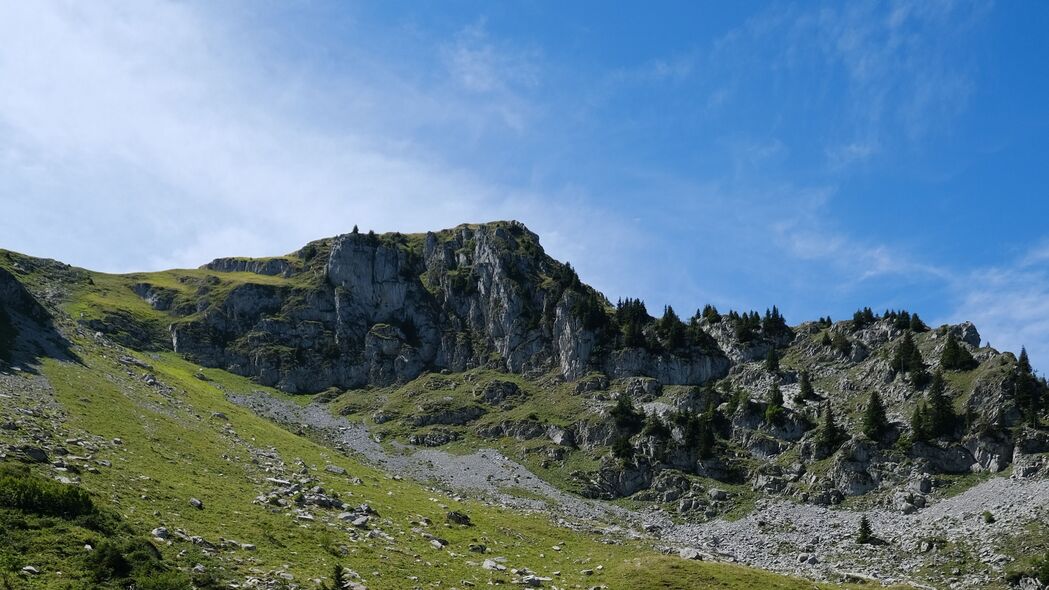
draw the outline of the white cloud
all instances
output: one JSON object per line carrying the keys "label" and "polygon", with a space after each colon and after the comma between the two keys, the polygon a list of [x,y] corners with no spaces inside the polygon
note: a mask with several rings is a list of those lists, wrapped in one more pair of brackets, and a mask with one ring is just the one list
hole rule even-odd
{"label": "white cloud", "polygon": [[[290,67],[271,62],[246,38],[226,29],[198,7],[183,4],[130,2],[110,4],[5,3],[0,9],[0,199],[7,214],[0,217],[4,246],[105,270],[141,270],[145,267],[196,266],[216,256],[273,254],[291,251],[311,239],[347,231],[355,224],[380,231],[420,231],[503,217],[518,217],[539,231],[572,236],[555,247],[569,253],[602,237],[602,232],[584,221],[592,213],[575,200],[553,208],[536,206],[537,198],[451,164],[409,130],[424,124],[476,134],[493,114],[475,112],[473,99],[389,73],[381,75],[368,59],[342,64],[343,77],[335,81],[301,72],[286,80]],[[520,117],[528,105],[510,90],[535,83],[536,71],[502,59],[480,30],[461,35],[453,45],[461,77],[472,89],[489,91],[484,104],[501,118]],[[331,93],[349,97],[344,107]]]}
{"label": "white cloud", "polygon": [[971,321],[975,323],[984,340],[1000,350],[1007,350],[1018,353],[1021,347],[1026,346],[1035,367],[1044,370],[1049,369],[1049,259],[1044,246],[1034,248],[1012,264],[984,268],[959,275],[953,282],[953,291],[959,303],[949,317],[951,321]]}

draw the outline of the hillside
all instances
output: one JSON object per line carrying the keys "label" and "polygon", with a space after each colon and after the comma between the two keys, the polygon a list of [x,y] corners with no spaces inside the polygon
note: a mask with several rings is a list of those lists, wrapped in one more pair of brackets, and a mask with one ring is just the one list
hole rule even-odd
{"label": "hillside", "polygon": [[[0,250],[0,358],[5,459],[88,491],[99,512],[122,522],[101,527],[64,515],[23,516],[6,508],[4,567],[26,587],[53,587],[94,570],[82,549],[104,536],[160,548],[140,568],[193,577],[196,584],[313,585],[340,562],[371,589],[517,582],[555,587],[699,587],[812,587],[809,583],[730,565],[731,561],[835,583],[864,579],[971,587],[1003,586],[1033,574],[1049,538],[1039,523],[1048,508],[1046,386],[1022,357],[983,346],[975,325],[928,326],[914,312],[859,310],[852,319],[788,323],[777,310],[720,312],[709,306],[682,320],[669,308],[657,319],[636,299],[612,303],[543,251],[537,236],[517,222],[494,222],[423,234],[350,234],[313,242],[293,254],[267,259],[223,258],[193,270],[107,275]],[[883,545],[855,544],[859,515],[867,515]],[[28,527],[47,532],[26,538],[15,531]]]}

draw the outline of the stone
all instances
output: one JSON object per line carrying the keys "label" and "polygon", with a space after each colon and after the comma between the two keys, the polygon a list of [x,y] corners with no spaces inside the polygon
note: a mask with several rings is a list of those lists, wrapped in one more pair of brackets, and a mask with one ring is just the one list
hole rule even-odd
{"label": "stone", "polygon": [[199,510],[204,510],[204,505],[202,501],[196,498],[190,498],[188,502],[190,506]]}
{"label": "stone", "polygon": [[169,538],[169,530],[165,527],[157,527],[151,530],[151,535],[155,538],[165,540]]}
{"label": "stone", "polygon": [[336,465],[330,464],[325,466],[325,471],[337,475],[344,475],[348,472],[345,469]]}
{"label": "stone", "polygon": [[448,521],[453,524],[461,525],[466,526],[472,526],[471,520],[469,516],[461,512],[457,511],[452,511],[447,513],[446,517]]}
{"label": "stone", "polygon": [[727,491],[717,488],[710,488],[707,493],[709,498],[716,501],[723,501],[728,499],[729,495]]}
{"label": "stone", "polygon": [[506,571],[507,567],[491,559],[485,559],[481,566],[484,569],[492,571]]}
{"label": "stone", "polygon": [[42,448],[30,446],[22,446],[17,449],[18,451],[27,461],[39,463],[45,463],[49,462],[49,457],[46,451]]}

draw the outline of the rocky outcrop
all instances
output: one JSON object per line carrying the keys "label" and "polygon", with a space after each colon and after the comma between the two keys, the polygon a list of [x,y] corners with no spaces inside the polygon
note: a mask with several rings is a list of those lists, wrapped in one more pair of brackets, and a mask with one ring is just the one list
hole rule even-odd
{"label": "rocky outcrop", "polygon": [[21,284],[15,275],[0,267],[0,362],[31,361],[40,355],[46,355],[67,358],[71,356],[68,341],[55,329],[51,313]]}
{"label": "rocky outcrop", "polygon": [[[429,370],[460,371],[485,364],[515,373],[556,370],[566,379],[578,379],[598,368],[615,377],[646,375],[666,384],[699,384],[728,373],[730,360],[715,349],[674,354],[628,349],[609,353],[603,328],[608,304],[598,293],[578,282],[570,268],[544,254],[535,235],[515,221],[459,227],[423,236],[349,234],[312,244],[298,253],[298,258],[218,259],[204,267],[219,272],[249,272],[295,278],[285,286],[247,282],[220,294],[210,289],[201,309],[172,323],[171,342],[176,351],[201,364],[224,368],[291,392],[313,392],[333,386],[348,388],[406,382]],[[145,282],[134,290],[157,310],[171,306],[169,295]]]}
{"label": "rocky outcrop", "polygon": [[201,268],[221,272],[245,272],[263,275],[291,277],[300,271],[290,260],[282,258],[264,258],[260,259],[244,258],[218,258],[202,266]]}
{"label": "rocky outcrop", "polygon": [[702,355],[683,357],[672,354],[654,354],[642,348],[631,348],[612,352],[606,364],[605,370],[610,377],[620,378],[638,375],[650,377],[664,384],[673,385],[700,384],[726,375],[732,363],[726,356],[719,354]]}

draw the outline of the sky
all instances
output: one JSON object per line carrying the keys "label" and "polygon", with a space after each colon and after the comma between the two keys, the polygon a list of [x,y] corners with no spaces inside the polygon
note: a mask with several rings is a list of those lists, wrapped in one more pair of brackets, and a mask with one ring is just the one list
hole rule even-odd
{"label": "sky", "polygon": [[685,317],[708,302],[725,309],[765,309],[775,303],[793,323],[826,315],[843,320],[859,307],[909,309],[933,325],[972,320],[990,345],[1015,352],[1026,345],[1037,367],[1049,367],[1049,70],[1049,2],[643,2],[272,2],[0,2],[0,247],[113,273],[197,266],[222,255],[281,255],[317,238],[361,230],[416,232],[496,219],[520,219],[539,235],[548,253],[575,266],[581,277],[611,298],[640,297],[657,316],[668,303]]}

